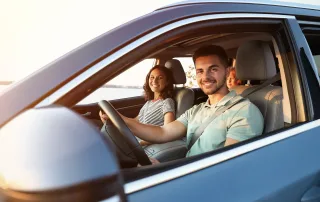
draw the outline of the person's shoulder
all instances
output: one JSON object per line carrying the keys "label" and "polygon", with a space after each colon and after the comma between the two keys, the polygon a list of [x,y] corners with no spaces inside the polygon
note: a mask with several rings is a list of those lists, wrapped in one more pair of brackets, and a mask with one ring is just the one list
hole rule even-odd
{"label": "person's shoulder", "polygon": [[179,118],[183,118],[188,117],[187,119],[188,119],[196,114],[204,107],[205,103],[205,102],[203,103],[199,103],[201,104],[194,105],[190,108],[185,111]]}
{"label": "person's shoulder", "polygon": [[173,102],[175,101],[171,98],[167,98],[162,101],[164,102]]}
{"label": "person's shoulder", "polygon": [[235,112],[242,114],[247,114],[256,113],[261,114],[261,113],[258,107],[247,98],[245,98],[239,95],[236,95],[234,99],[238,99],[242,98],[242,100],[238,103],[232,107]]}
{"label": "person's shoulder", "polygon": [[237,101],[239,102],[232,107],[240,108],[245,106],[249,106],[248,107],[252,105],[255,105],[247,98],[243,97],[240,95],[235,95],[232,100],[232,101],[239,100],[241,101]]}
{"label": "person's shoulder", "polygon": [[171,98],[167,98],[163,100],[162,103],[165,104],[173,105],[174,106],[175,105],[175,101]]}
{"label": "person's shoulder", "polygon": [[195,112],[193,111],[198,111],[204,107],[206,103],[207,102],[203,102],[199,104],[197,104],[192,106],[189,110]]}
{"label": "person's shoulder", "polygon": [[152,101],[151,100],[147,100],[144,104],[144,106],[148,104],[148,103],[152,103]]}

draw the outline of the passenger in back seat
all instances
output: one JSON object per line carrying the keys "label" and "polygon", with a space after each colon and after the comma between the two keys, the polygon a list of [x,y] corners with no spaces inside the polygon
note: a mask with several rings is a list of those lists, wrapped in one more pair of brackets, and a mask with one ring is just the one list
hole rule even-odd
{"label": "passenger in back seat", "polygon": [[241,85],[241,80],[239,80],[236,76],[236,71],[234,67],[229,67],[229,76],[227,78],[227,85],[228,89],[230,89],[238,85]]}

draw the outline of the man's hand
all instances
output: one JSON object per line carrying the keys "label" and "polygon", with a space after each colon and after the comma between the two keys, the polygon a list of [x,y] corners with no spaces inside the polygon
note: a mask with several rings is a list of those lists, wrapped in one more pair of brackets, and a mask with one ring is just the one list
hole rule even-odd
{"label": "man's hand", "polygon": [[[152,164],[153,165],[160,164],[160,163],[157,159],[149,157],[149,159]],[[138,163],[137,167],[141,167],[140,163],[139,165]]]}
{"label": "man's hand", "polygon": [[240,141],[230,138],[226,138],[226,140],[224,146],[227,146],[238,143]]}
{"label": "man's hand", "polygon": [[103,123],[105,124],[108,119],[109,119],[107,115],[100,110],[99,113],[100,118]]}
{"label": "man's hand", "polygon": [[141,146],[147,146],[152,144],[152,143],[142,140],[139,142]]}

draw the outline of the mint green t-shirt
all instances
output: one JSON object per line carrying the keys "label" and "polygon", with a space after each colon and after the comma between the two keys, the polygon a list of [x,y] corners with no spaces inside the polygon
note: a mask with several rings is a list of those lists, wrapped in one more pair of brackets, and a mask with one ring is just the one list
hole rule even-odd
{"label": "mint green t-shirt", "polygon": [[[262,134],[264,123],[263,117],[259,109],[247,99],[246,99],[233,106],[217,117],[205,128],[202,134],[188,152],[186,156],[191,156],[214,150],[223,147],[227,138],[231,138],[240,141],[242,141]],[[224,106],[233,98],[240,95],[237,95],[233,90],[226,95],[217,103],[214,105],[210,105],[208,101],[194,106],[183,114],[177,119],[179,121],[187,127],[187,146],[191,140],[191,137],[200,125],[206,122],[218,109]]]}

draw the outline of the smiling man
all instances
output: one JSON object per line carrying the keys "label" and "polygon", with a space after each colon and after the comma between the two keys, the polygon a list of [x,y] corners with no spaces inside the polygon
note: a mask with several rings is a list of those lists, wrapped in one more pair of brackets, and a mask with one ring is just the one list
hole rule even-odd
{"label": "smiling man", "polygon": [[[194,106],[183,114],[175,121],[161,127],[140,124],[128,118],[122,116],[125,121],[135,135],[151,143],[163,143],[175,140],[180,139],[186,135],[187,139],[188,151],[187,156],[191,156],[210,151],[239,142],[262,134],[264,122],[263,117],[258,108],[247,99],[242,98],[233,91],[229,92],[226,82],[227,77],[229,73],[228,64],[228,58],[224,49],[219,46],[210,45],[200,48],[194,53],[193,58],[196,69],[196,76],[198,84],[205,94],[209,97],[207,102]],[[224,108],[228,110],[221,110]],[[241,101],[235,102],[237,100]]]}

